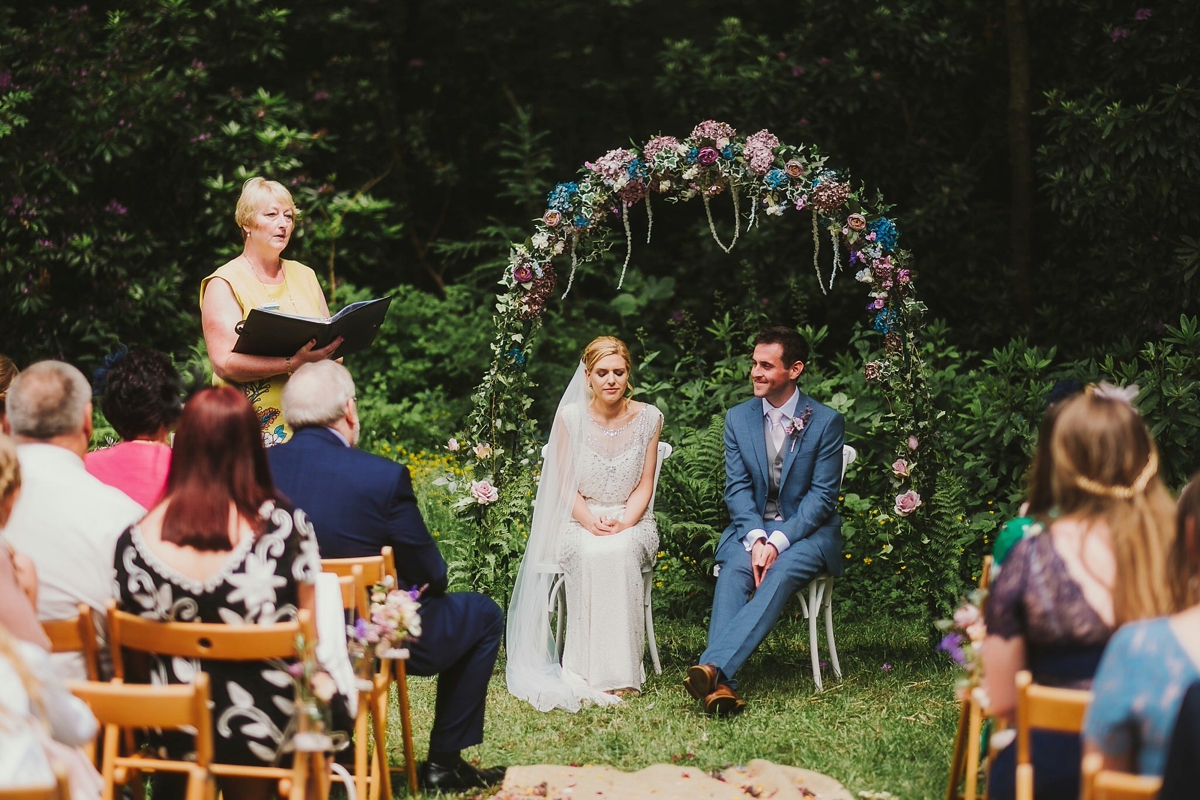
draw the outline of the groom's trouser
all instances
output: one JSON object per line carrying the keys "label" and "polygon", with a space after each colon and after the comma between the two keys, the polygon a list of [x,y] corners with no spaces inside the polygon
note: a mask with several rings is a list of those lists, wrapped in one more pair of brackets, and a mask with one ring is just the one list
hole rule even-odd
{"label": "groom's trouser", "polygon": [[790,598],[826,568],[825,559],[818,545],[809,538],[794,543],[778,556],[766,572],[761,585],[755,590],[750,554],[742,541],[730,537],[717,552],[716,563],[720,566],[713,604],[707,648],[700,658],[700,664],[716,664],[729,686],[736,688],[735,673],[773,628]]}

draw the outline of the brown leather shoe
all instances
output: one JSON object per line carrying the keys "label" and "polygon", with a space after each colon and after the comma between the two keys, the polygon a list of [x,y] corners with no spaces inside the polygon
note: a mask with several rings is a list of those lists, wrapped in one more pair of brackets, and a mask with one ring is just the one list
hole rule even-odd
{"label": "brown leather shoe", "polygon": [[718,688],[718,668],[713,664],[702,664],[689,667],[683,684],[685,688],[694,699],[702,702]]}
{"label": "brown leather shoe", "polygon": [[710,715],[732,716],[740,713],[745,709],[746,703],[732,688],[725,684],[720,684],[713,692],[706,696],[704,703],[705,711]]}

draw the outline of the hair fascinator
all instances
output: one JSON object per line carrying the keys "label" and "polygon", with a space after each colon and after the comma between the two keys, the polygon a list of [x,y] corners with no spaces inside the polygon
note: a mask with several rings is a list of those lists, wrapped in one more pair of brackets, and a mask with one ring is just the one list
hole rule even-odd
{"label": "hair fascinator", "polygon": [[105,356],[101,367],[97,368],[93,373],[93,388],[94,396],[99,396],[103,394],[107,385],[109,371],[127,355],[128,351],[128,346],[119,343],[115,350],[109,354]]}
{"label": "hair fascinator", "polygon": [[1139,384],[1130,384],[1124,387],[1118,387],[1107,382],[1102,382],[1089,388],[1092,395],[1099,397],[1122,402],[1136,410],[1133,402],[1140,392]]}

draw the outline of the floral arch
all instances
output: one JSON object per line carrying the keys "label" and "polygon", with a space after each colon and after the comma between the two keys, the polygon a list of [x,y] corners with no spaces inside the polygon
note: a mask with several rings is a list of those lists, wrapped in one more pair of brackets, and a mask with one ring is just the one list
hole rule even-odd
{"label": "floral arch", "polygon": [[[766,129],[743,137],[726,123],[709,120],[698,124],[687,138],[657,135],[639,149],[613,149],[581,168],[575,181],[559,183],[547,196],[547,208],[528,240],[513,244],[495,308],[492,364],[473,395],[473,408],[461,446],[455,439],[449,444],[463,460],[465,480],[444,480],[458,498],[457,509],[476,518],[480,527],[474,553],[464,555],[479,588],[510,586],[527,532],[538,457],[535,425],[528,417],[533,385],[525,368],[547,303],[555,296],[569,297],[577,271],[598,254],[594,234],[613,224],[624,227],[627,250],[618,285],[623,281],[633,245],[628,214],[643,203],[653,232],[653,203],[701,200],[714,241],[729,253],[741,234],[768,218],[803,212],[812,216],[813,264],[822,292],[827,292],[841,273],[849,273],[868,290],[867,319],[884,342],[884,357],[864,364],[864,377],[880,386],[892,410],[883,421],[895,443],[894,461],[866,467],[888,472],[896,492],[895,514],[902,519],[917,511],[933,470],[921,465],[929,446],[916,434],[931,427],[918,335],[925,307],[917,297],[911,254],[898,246],[899,231],[878,194],[871,200],[863,187],[854,187],[846,175],[828,167],[816,147],[787,145]],[[735,231],[729,243],[722,241],[713,222],[712,198],[728,191],[734,208]],[[832,248],[832,267],[823,275],[818,255],[825,247]]]}

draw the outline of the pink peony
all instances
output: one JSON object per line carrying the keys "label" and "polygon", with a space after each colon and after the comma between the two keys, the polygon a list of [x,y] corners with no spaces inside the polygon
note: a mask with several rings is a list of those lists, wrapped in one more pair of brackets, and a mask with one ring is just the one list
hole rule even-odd
{"label": "pink peony", "polygon": [[471,493],[476,502],[482,505],[494,503],[499,499],[497,488],[486,479],[481,481],[473,481],[471,485]]}
{"label": "pink peony", "polygon": [[964,630],[975,623],[980,620],[980,611],[974,604],[967,603],[955,611],[953,618],[955,625]]}
{"label": "pink peony", "polygon": [[919,441],[915,435],[910,435],[907,440],[907,445],[911,451],[916,451],[919,446]]}
{"label": "pink peony", "polygon": [[892,465],[892,469],[895,476],[900,478],[907,477],[910,475],[909,465],[905,459],[901,458],[896,460]]}
{"label": "pink peony", "polygon": [[533,269],[526,263],[521,263],[514,267],[513,273],[513,277],[516,282],[523,284],[532,281],[534,277]]}
{"label": "pink peony", "polygon": [[912,490],[910,490],[896,497],[894,509],[895,513],[900,516],[908,516],[923,504],[920,495]]}
{"label": "pink peony", "polygon": [[452,452],[456,452],[461,448],[456,438],[450,438],[447,442],[446,447],[448,451]]}
{"label": "pink peony", "polygon": [[764,175],[770,170],[774,163],[774,149],[778,147],[780,143],[778,138],[767,130],[763,129],[747,138],[744,148],[744,152],[750,169],[758,175]]}

